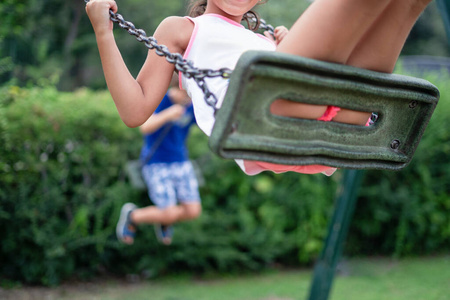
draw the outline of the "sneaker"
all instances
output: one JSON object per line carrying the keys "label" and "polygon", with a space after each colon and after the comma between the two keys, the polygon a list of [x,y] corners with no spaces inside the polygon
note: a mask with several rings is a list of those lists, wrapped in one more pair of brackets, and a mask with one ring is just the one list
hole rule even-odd
{"label": "sneaker", "polygon": [[128,244],[132,244],[134,240],[136,232],[136,225],[131,222],[130,217],[130,213],[138,207],[132,203],[127,203],[122,206],[119,220],[116,227],[116,233],[118,240],[124,243]]}
{"label": "sneaker", "polygon": [[172,241],[173,233],[173,227],[172,225],[168,225],[156,224],[154,226],[156,236],[159,242],[166,245],[170,245]]}

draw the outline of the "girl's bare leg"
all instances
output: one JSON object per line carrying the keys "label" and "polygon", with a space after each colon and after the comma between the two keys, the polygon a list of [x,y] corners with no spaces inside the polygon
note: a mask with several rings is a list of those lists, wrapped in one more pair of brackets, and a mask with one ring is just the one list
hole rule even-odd
{"label": "girl's bare leg", "polygon": [[[278,51],[302,56],[325,61],[340,63],[382,72],[392,72],[401,50],[410,31],[420,14],[432,0],[366,0],[362,1],[354,0],[316,0],[298,20],[277,48]],[[271,112],[278,115],[311,119],[316,119],[322,115],[327,106],[300,104],[284,100],[277,100],[271,107]],[[333,120],[339,122],[364,125],[370,117],[370,113],[342,109]]]}
{"label": "girl's bare leg", "polygon": [[[340,63],[383,72],[392,72],[403,45],[415,21],[431,0],[358,0],[354,1],[350,0],[316,0],[294,26],[278,47],[279,51],[325,61]],[[276,100],[271,107],[272,113],[284,116],[315,119],[320,117],[320,108],[325,112],[326,106],[319,106],[304,104],[299,104],[285,100]],[[341,109],[332,121],[352,124],[365,125],[371,113],[353,111],[346,109]],[[243,162],[256,165],[261,169],[272,169],[253,162]]]}
{"label": "girl's bare leg", "polygon": [[[356,46],[345,64],[361,68],[382,72],[391,73],[393,70],[405,42],[415,22],[431,0],[407,0],[403,1],[395,0],[390,3],[385,9],[381,15],[362,38]],[[341,110],[332,121],[355,124],[365,124],[371,113],[361,113],[346,109]]]}
{"label": "girl's bare leg", "polygon": [[287,35],[277,47],[277,51],[330,62],[341,63],[346,63],[351,54],[362,38],[386,8],[392,0],[315,0],[299,18],[292,27]]}
{"label": "girl's bare leg", "polygon": [[[277,51],[330,62],[340,63],[344,64],[349,58],[355,48],[366,33],[379,16],[385,9],[391,0],[315,0],[310,6],[301,16],[293,26],[288,34],[277,47]],[[321,105],[301,104],[285,100],[277,100],[271,106],[271,112],[276,115],[309,119],[316,119],[322,116],[328,106]]]}
{"label": "girl's bare leg", "polygon": [[391,73],[393,70],[405,42],[413,26],[420,15],[432,0],[395,0],[390,3],[372,26],[360,40],[347,60],[345,64],[381,72]]}

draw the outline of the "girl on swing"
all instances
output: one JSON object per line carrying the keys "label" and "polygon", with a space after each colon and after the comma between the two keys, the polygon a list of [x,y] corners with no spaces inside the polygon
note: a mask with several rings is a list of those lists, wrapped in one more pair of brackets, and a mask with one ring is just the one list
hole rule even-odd
{"label": "girl on swing", "polygon": [[[268,1],[262,0],[191,0],[190,17],[169,17],[162,21],[153,35],[159,44],[167,46],[170,52],[182,54],[186,59],[193,61],[195,67],[213,69],[228,68],[233,69],[240,55],[247,50],[262,50],[277,51],[324,61],[348,65],[380,72],[391,73],[412,26],[431,0],[315,0],[299,18],[289,31],[284,27],[276,27],[273,39],[268,33],[263,36],[244,28],[241,24],[245,14],[258,4]],[[141,70],[136,79],[129,72],[116,45],[112,31],[113,25],[109,18],[109,10],[116,12],[118,8],[114,0],[91,0],[85,7],[94,29],[107,85],[120,115],[125,124],[131,128],[143,124],[155,110],[167,89],[175,69],[173,64],[168,63],[165,58],[150,50]],[[271,104],[271,113],[282,116],[325,121],[332,121],[365,126],[371,114],[332,106],[297,103],[280,99]],[[318,165],[299,166],[281,165],[263,162],[235,160],[246,174],[253,175],[268,170],[278,173],[290,171],[308,174],[321,173],[332,175],[336,169],[331,167]],[[201,91],[193,80],[182,77],[182,87],[187,91],[193,102],[196,119],[200,128],[209,136],[215,122],[213,109],[206,104]],[[206,82],[212,93],[218,97],[220,106],[228,86],[228,81],[221,78],[211,78]]]}

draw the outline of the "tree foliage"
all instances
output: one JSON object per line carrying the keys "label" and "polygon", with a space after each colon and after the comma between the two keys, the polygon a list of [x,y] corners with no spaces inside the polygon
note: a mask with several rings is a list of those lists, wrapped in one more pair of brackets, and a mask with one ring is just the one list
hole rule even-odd
{"label": "tree foliage", "polygon": [[[76,87],[87,85],[93,87],[105,87],[93,31],[84,10],[85,2],[81,0],[58,1],[54,0],[7,0],[0,3],[0,13],[4,16],[0,25],[0,57],[10,57],[14,66],[11,70],[0,72],[0,80],[5,81],[13,79],[21,85],[28,84],[35,84],[44,79],[59,83],[60,89],[71,90]],[[184,15],[184,3],[179,1],[150,1],[134,0],[123,2],[124,11],[128,18],[147,31],[151,35],[161,20],[168,15]],[[145,59],[146,51],[144,47],[118,30],[117,37],[124,56],[135,74],[138,69]],[[122,9],[122,4],[119,0],[118,4]]]}
{"label": "tree foliage", "polygon": [[[0,3],[0,12],[2,19],[0,26],[0,83],[13,80],[22,86],[47,81],[58,83],[59,89],[70,90],[82,86],[88,86],[92,88],[105,88],[105,83],[103,77],[94,35],[89,21],[84,11],[84,0],[59,1],[55,0],[5,0]],[[443,24],[434,1],[419,20],[405,46],[404,54],[419,54],[448,56],[449,52]],[[170,15],[186,15],[188,1],[155,1],[132,0],[128,1],[118,1],[119,11],[125,18],[146,31],[148,35],[152,34],[161,20]],[[290,27],[301,13],[309,5],[311,1],[285,0],[283,1],[271,1],[256,8],[270,24]],[[124,31],[116,27],[115,32],[119,47],[132,73],[136,75],[145,59],[147,49]]]}

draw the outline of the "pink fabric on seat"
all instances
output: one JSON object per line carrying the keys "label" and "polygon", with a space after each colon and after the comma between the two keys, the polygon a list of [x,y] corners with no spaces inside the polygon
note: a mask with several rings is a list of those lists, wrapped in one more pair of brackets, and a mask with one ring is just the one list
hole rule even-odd
{"label": "pink fabric on seat", "polygon": [[[320,165],[307,165],[303,166],[287,165],[277,164],[265,162],[244,160],[245,173],[249,175],[255,175],[263,171],[269,170],[278,173],[289,172],[289,171],[306,174],[311,174],[322,173],[330,177],[338,168]],[[332,120],[340,110],[340,108],[335,106],[328,106],[324,114],[316,120],[328,122]]]}

